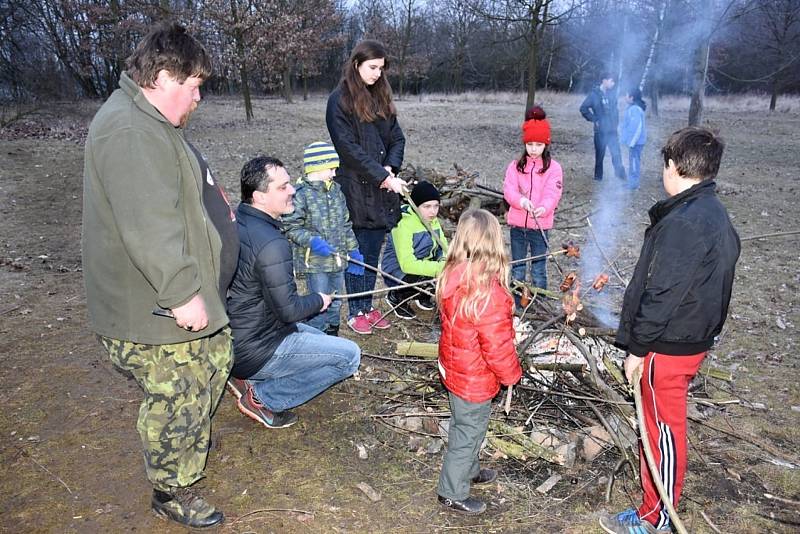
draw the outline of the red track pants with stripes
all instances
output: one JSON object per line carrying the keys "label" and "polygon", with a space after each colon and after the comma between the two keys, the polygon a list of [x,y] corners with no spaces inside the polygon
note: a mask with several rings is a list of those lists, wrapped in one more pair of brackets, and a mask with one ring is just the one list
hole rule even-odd
{"label": "red track pants with stripes", "polygon": [[[641,383],[643,416],[651,449],[662,481],[667,492],[676,508],[680,496],[687,465],[687,398],[689,385],[704,359],[706,352],[684,356],[665,355],[651,352],[644,358]],[[643,493],[643,502],[639,509],[639,517],[650,522],[658,529],[669,524],[669,517],[650,475],[643,449],[640,443],[640,469]]]}

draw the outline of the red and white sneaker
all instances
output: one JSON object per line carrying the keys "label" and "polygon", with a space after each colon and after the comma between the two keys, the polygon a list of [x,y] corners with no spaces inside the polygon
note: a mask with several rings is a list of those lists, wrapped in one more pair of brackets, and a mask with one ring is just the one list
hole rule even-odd
{"label": "red and white sneaker", "polygon": [[389,322],[379,310],[373,308],[366,315],[366,317],[373,329],[387,329],[391,326]]}
{"label": "red and white sneaker", "polygon": [[356,316],[348,319],[347,324],[355,333],[363,335],[367,335],[372,334],[372,326],[367,316],[361,313]]}

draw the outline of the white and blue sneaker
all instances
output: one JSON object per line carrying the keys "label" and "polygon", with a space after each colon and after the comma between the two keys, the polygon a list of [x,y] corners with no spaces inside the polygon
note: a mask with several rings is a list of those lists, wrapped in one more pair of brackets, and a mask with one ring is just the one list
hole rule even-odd
{"label": "white and blue sneaker", "polygon": [[637,510],[631,508],[619,513],[613,514],[607,514],[599,519],[600,526],[607,532],[613,534],[664,534],[673,532],[668,525],[657,530],[649,521],[639,519]]}

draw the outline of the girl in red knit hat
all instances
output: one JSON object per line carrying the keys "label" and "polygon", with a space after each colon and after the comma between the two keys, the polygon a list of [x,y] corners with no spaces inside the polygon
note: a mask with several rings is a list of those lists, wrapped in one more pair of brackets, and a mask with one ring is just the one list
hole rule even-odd
{"label": "girl in red knit hat", "polygon": [[[550,156],[551,129],[544,110],[538,105],[526,111],[525,121],[522,126],[522,138],[524,149],[519,159],[511,161],[506,170],[504,182],[504,196],[510,207],[506,217],[510,230],[512,260],[545,254],[548,248],[547,233],[553,226],[554,213],[559,203],[562,192],[562,167]],[[546,290],[547,283],[546,260],[542,258],[531,262],[513,264],[511,274],[514,279],[525,282],[529,264],[533,285]]]}

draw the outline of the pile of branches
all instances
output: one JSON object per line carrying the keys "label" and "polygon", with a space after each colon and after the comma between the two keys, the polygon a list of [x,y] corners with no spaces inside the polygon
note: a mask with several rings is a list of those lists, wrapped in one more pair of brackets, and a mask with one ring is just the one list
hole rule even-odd
{"label": "pile of branches", "polygon": [[409,165],[402,170],[398,176],[410,183],[426,180],[432,183],[441,193],[441,205],[439,213],[439,217],[456,223],[461,214],[468,208],[484,208],[500,218],[506,213],[507,208],[502,191],[478,183],[479,172],[469,172],[454,164],[454,174],[445,174],[433,169],[419,168]]}
{"label": "pile of branches", "polygon": [[[623,352],[613,346],[613,332],[601,324],[592,311],[603,307],[601,294],[623,289],[625,281],[616,267],[606,268],[616,278],[600,273],[587,283],[576,273],[580,247],[571,242],[562,245],[561,249],[547,254],[564,278],[557,291],[550,291],[515,282],[512,288],[524,308],[517,318],[517,350],[525,374],[506,401],[494,407],[487,436],[488,449],[495,457],[513,459],[531,472],[543,463],[572,470],[581,465],[594,465],[601,457],[608,470],[606,500],[610,499],[613,482],[623,466],[629,466],[628,473],[638,478],[638,454],[636,416],[633,400],[622,371]],[[430,311],[428,318],[421,314],[421,333],[403,327],[407,341],[397,343],[395,356],[363,353],[374,361],[360,381],[360,386],[384,398],[383,403],[371,417],[383,425],[407,436],[409,449],[420,455],[440,453],[446,443],[450,416],[447,394],[440,382],[436,362],[438,354],[438,327],[435,315]],[[560,480],[559,469],[536,490],[546,494]],[[715,376],[729,381],[730,376]]]}

